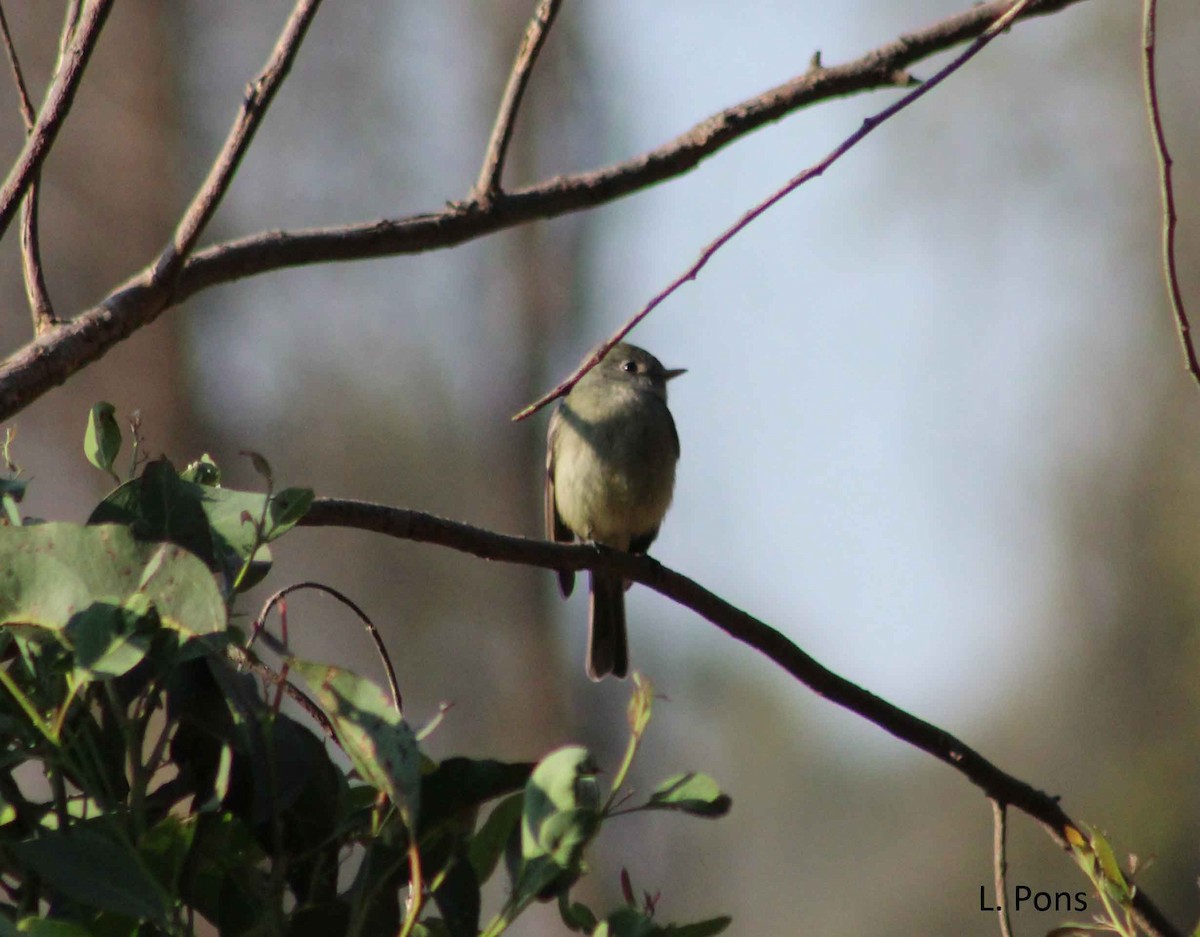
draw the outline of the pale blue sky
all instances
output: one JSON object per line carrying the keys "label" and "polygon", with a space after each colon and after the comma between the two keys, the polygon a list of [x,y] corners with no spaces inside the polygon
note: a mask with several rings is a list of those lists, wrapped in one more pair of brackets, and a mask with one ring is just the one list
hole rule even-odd
{"label": "pale blue sky", "polygon": [[[1106,429],[1125,414],[1129,377],[1119,362],[1139,345],[1140,311],[1158,302],[1157,283],[1111,262],[1134,192],[1152,200],[1149,156],[1129,152],[1126,140],[1142,132],[1139,113],[1126,106],[1097,111],[1085,63],[1063,66],[1076,33],[1111,15],[1113,4],[1102,1],[1018,27],[960,73],[745,231],[633,335],[670,364],[692,369],[671,388],[684,449],[675,508],[656,547],[656,556],[782,629],[831,668],[929,717],[989,708],[1017,677],[1038,667],[1028,650],[1053,628],[1059,518],[1052,503],[1061,460],[1104,446]],[[742,4],[735,17],[724,4],[632,4],[588,6],[606,91],[630,152],[643,151],[724,106],[786,79],[819,47],[830,65],[960,8],[953,3]],[[601,281],[610,313],[596,335],[617,324],[691,263],[706,241],[897,96],[886,92],[816,108],[760,132],[712,159],[690,176],[604,210]],[[703,633],[682,610],[670,609],[670,648]],[[715,635],[698,646],[760,668],[750,652],[737,655]],[[663,602],[645,594],[630,598],[638,618]],[[1137,99],[1136,84],[1116,104]]]}
{"label": "pale blue sky", "polygon": [[[1018,26],[955,76],[745,231],[631,336],[670,364],[691,369],[671,390],[684,447],[675,506],[654,549],[657,557],[781,629],[830,667],[931,719],[985,712],[1037,667],[1027,648],[1054,635],[1059,519],[1054,501],[1063,464],[1103,451],[1110,429],[1138,413],[1134,365],[1149,340],[1143,310],[1159,308],[1161,286],[1123,247],[1131,205],[1152,219],[1155,193],[1138,86],[1136,17],[1117,0],[1097,0]],[[516,403],[491,398],[455,356],[501,347],[508,323],[483,308],[464,315],[460,271],[487,252],[477,244],[413,258],[289,271],[217,291],[246,312],[205,321],[200,339],[214,343],[205,399],[249,432],[293,404],[294,379],[315,354],[357,362],[356,379],[387,381],[420,344],[420,364],[439,371],[465,409],[504,424]],[[962,8],[953,2],[744,3],[608,1],[567,6],[562,16],[583,19],[599,95],[610,117],[599,147],[605,161],[640,153],[726,106],[795,75],[818,47],[831,65]],[[311,92],[345,62],[331,39],[354,8],[327,8],[239,179],[225,218],[233,230],[358,220],[387,212],[428,210],[467,191],[496,102],[457,95],[452,72],[435,84],[403,85],[427,121],[417,128],[389,118],[391,87],[367,87],[353,108]],[[889,91],[821,105],[740,140],[689,175],[595,211],[597,308],[606,310],[581,346],[562,349],[562,370],[682,271],[722,228],[897,97]],[[764,665],[663,600],[637,589],[630,596],[636,644],[675,659],[684,646],[754,669]],[[363,56],[387,55],[407,69],[468,41],[417,4],[396,9],[397,35],[375,30]],[[210,37],[226,47],[201,53],[256,62],[279,20],[266,10],[261,29]],[[1096,61],[1085,37],[1115,27],[1128,34],[1128,60]],[[244,73],[199,71],[195,93],[235,101]],[[329,330],[328,315],[296,316],[298,307],[327,308],[332,293],[343,328]],[[363,141],[353,168],[343,166],[346,133]],[[422,146],[439,154],[433,164],[395,159]],[[223,133],[230,109],[218,108],[207,118]],[[409,307],[399,328],[395,303]]]}

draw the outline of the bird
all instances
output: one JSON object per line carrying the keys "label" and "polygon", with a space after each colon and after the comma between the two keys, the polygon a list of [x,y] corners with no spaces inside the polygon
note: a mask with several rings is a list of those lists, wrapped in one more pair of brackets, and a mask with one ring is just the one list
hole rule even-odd
{"label": "bird", "polygon": [[[666,369],[654,355],[632,344],[618,343],[580,379],[556,408],[548,426],[544,508],[547,538],[559,542],[586,541],[637,554],[645,554],[657,535],[672,501],[680,447],[678,433],[667,403],[667,383],[687,369]],[[609,572],[590,572],[589,591],[588,643],[585,671],[596,682],[611,674],[620,679],[628,675],[629,659],[624,602],[625,581]],[[576,579],[573,571],[558,571],[561,595],[570,596]]]}

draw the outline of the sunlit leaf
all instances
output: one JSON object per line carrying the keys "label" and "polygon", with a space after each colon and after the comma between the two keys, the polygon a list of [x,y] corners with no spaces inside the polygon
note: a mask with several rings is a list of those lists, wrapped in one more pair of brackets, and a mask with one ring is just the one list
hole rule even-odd
{"label": "sunlit leaf", "polygon": [[415,828],[420,802],[420,755],[413,732],[376,684],[341,668],[291,659],[290,666],[304,677],[331,720],[340,742],[362,778],[374,787],[385,792],[401,811],[410,830]]}
{"label": "sunlit leaf", "polygon": [[103,471],[112,473],[114,464],[121,447],[122,438],[120,429],[115,418],[115,406],[105,401],[94,404],[90,411],[85,436],[84,447],[85,455],[92,464]]}
{"label": "sunlit leaf", "polygon": [[173,544],[145,543],[136,539],[126,527],[113,525],[86,526],[57,522],[21,528],[0,527],[0,622],[28,624],[56,630],[64,628],[71,619],[97,602],[138,610],[139,595],[153,604],[163,624],[189,634],[204,634],[222,631],[225,626],[225,606],[211,573],[197,557]]}
{"label": "sunlit leaf", "polygon": [[700,817],[719,817],[728,813],[732,802],[729,796],[721,792],[715,781],[707,775],[690,772],[668,778],[652,793],[646,806],[652,809],[676,810]]}

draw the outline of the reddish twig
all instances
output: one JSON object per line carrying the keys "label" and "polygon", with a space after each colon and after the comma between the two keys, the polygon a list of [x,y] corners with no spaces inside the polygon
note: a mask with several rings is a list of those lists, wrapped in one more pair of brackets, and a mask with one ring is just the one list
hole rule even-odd
{"label": "reddish twig", "polygon": [[[828,168],[879,126],[926,94],[963,66],[1015,20],[1031,0],[1016,0],[961,53],[928,80],[921,83],[887,108],[864,120],[861,126],[821,160],[792,177],[784,186],[743,214],[739,219],[705,247],[692,265],[651,299],[645,306],[592,351],[571,374],[550,391],[515,414],[511,419],[518,421],[525,419],[556,399],[567,394],[580,378],[657,307],[687,282],[694,280],[709,261],[722,247],[768,210],[810,180],[823,174]],[[819,71],[821,67],[815,59],[812,68]]]}
{"label": "reddish twig", "polygon": [[12,72],[18,95],[19,108],[28,134],[33,128],[36,118],[29,96],[2,3],[0,3],[0,32]]}
{"label": "reddish twig", "polygon": [[1178,274],[1176,251],[1177,214],[1175,205],[1172,168],[1173,162],[1167,146],[1158,96],[1156,73],[1156,0],[1144,0],[1143,35],[1143,49],[1144,81],[1150,127],[1158,164],[1163,216],[1163,255],[1164,275],[1188,370],[1196,380],[1200,383],[1200,363],[1195,349]]}
{"label": "reddish twig", "polygon": [[[536,219],[548,219],[603,204],[692,170],[703,160],[747,134],[794,111],[830,99],[908,81],[905,67],[981,34],[1010,6],[1008,0],[991,0],[888,43],[846,64],[811,70],[786,83],[718,113],[649,153],[599,170],[555,178],[507,193],[503,199],[457,203],[438,213],[307,231],[263,232],[200,250],[188,258],[169,292],[155,282],[153,265],[134,275],[97,306],[84,311],[49,335],[27,344],[0,365],[0,422],[8,418],[107,352],[113,345],[155,320],[164,310],[208,287],[291,266],[408,254],[449,247]],[[1022,17],[1052,13],[1084,0],[1035,0],[1022,10]]]}
{"label": "reddish twig", "polygon": [[226,191],[276,93],[289,72],[295,57],[322,0],[298,0],[262,71],[247,87],[241,107],[222,148],[205,179],[176,227],[172,240],[155,265],[152,281],[158,283],[168,283],[177,275],[218,206]]}
{"label": "reddish twig", "polygon": [[518,111],[534,65],[561,5],[561,0],[540,0],[534,15],[526,29],[502,97],[479,177],[472,196],[479,201],[490,201],[501,192],[501,178]]}
{"label": "reddish twig", "polygon": [[[1067,848],[1066,827],[1082,828],[1063,811],[1058,799],[1005,772],[951,734],[915,716],[824,667],[776,629],[736,607],[694,581],[648,557],[584,544],[566,545],[500,534],[415,511],[363,502],[317,498],[300,524],[306,526],[335,526],[374,532],[402,539],[440,545],[487,559],[559,570],[599,570],[639,582],[699,615],[742,643],[756,649],[813,692],[873,723],[888,733],[951,766],[990,797],[1018,809],[1040,822],[1059,847]],[[1133,910],[1143,928],[1155,936],[1181,935],[1140,887],[1133,898]]]}
{"label": "reddish twig", "polygon": [[[239,667],[259,675],[266,684],[277,686],[318,724],[326,737],[340,746],[335,730],[329,718],[317,703],[292,683],[260,660],[255,658],[241,648],[231,645],[226,647],[226,652],[231,661]],[[275,651],[282,654],[284,650],[269,633],[263,632],[263,640]]]}
{"label": "reddish twig", "polygon": [[114,0],[89,0],[80,14],[69,49],[47,92],[46,100],[36,122],[0,191],[0,239],[4,235],[20,202],[51,149],[58,133],[69,112],[84,72]]}
{"label": "reddish twig", "polygon": [[[246,647],[247,651],[256,638],[263,633],[266,619],[274,607],[285,600],[286,596],[301,589],[311,589],[324,592],[342,603],[353,611],[359,618],[374,644],[383,666],[393,700],[393,705],[398,713],[402,713],[402,700],[394,666],[382,638],[373,622],[359,606],[348,597],[336,589],[316,581],[303,581],[288,586],[274,593],[267,601],[253,623]],[[286,633],[283,640],[286,647]]]}

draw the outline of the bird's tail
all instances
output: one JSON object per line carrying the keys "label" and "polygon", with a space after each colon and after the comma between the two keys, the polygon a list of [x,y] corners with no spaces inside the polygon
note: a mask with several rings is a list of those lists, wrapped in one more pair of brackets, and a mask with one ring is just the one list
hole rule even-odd
{"label": "bird's tail", "polygon": [[596,682],[610,673],[619,678],[624,678],[628,672],[628,650],[624,601],[624,583],[620,577],[597,572],[590,575],[589,604],[589,637],[586,664],[587,675]]}

